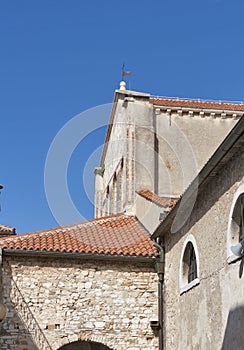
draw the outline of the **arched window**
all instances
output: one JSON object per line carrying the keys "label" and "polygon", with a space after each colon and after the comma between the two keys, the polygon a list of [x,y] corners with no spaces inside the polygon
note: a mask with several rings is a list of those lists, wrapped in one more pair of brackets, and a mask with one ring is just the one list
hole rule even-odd
{"label": "arched window", "polygon": [[181,294],[185,292],[200,283],[199,276],[199,261],[198,254],[194,237],[191,235],[189,235],[184,244],[181,256],[180,267],[180,292]]}
{"label": "arched window", "polygon": [[234,196],[230,212],[228,226],[227,248],[227,252],[228,262],[232,262],[239,258],[237,257],[239,256],[235,256],[231,250],[231,247],[235,246],[240,242],[244,240],[244,185],[242,185],[237,191]]}
{"label": "arched window", "polygon": [[192,282],[193,280],[197,278],[197,266],[196,257],[193,245],[191,242],[188,242],[186,247],[185,250],[183,258],[183,276],[184,280],[188,283]]}
{"label": "arched window", "polygon": [[117,198],[118,194],[117,189],[117,177],[116,173],[114,173],[112,185],[112,214],[116,214],[117,212],[118,199]]}

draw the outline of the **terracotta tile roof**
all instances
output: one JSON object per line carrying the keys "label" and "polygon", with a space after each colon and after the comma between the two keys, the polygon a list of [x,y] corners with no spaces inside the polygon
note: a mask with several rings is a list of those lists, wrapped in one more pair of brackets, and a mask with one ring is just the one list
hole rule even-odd
{"label": "terracotta tile roof", "polygon": [[219,102],[215,101],[192,100],[183,99],[165,98],[164,98],[150,98],[149,100],[151,104],[157,105],[173,107],[183,107],[196,108],[217,109],[223,110],[240,111],[244,111],[244,103]]}
{"label": "terracotta tile roof", "polygon": [[59,227],[48,230],[18,235],[14,237],[0,239],[0,244],[3,249],[18,249],[24,251],[66,252],[73,253],[119,255],[136,256],[152,257],[157,255],[157,250],[155,249],[149,236],[134,216],[129,216],[122,214],[118,214],[108,217],[101,218],[63,227]]}
{"label": "terracotta tile roof", "polygon": [[154,193],[148,190],[141,190],[136,192],[138,193],[138,194],[150,201],[157,204],[162,207],[167,207],[171,208],[175,205],[177,201],[176,199],[174,200],[167,198],[160,197]]}
{"label": "terracotta tile roof", "polygon": [[15,234],[15,228],[14,228],[7,226],[6,226],[2,224],[0,224],[0,234],[5,233],[3,234],[8,234],[12,235],[10,234]]}

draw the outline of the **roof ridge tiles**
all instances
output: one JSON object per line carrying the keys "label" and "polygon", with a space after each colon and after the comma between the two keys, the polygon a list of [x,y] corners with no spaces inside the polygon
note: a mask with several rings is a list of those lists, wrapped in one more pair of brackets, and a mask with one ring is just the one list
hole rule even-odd
{"label": "roof ridge tiles", "polygon": [[155,105],[163,105],[175,107],[181,107],[198,108],[221,109],[235,111],[244,111],[244,102],[240,101],[224,101],[211,100],[195,99],[164,97],[150,97],[149,102]]}
{"label": "roof ridge tiles", "polygon": [[158,96],[151,96],[150,99],[153,100],[157,100],[168,101],[166,100],[173,101],[191,102],[195,102],[212,103],[223,104],[240,105],[244,105],[244,101],[240,101],[224,100],[206,99],[197,98],[177,97]]}

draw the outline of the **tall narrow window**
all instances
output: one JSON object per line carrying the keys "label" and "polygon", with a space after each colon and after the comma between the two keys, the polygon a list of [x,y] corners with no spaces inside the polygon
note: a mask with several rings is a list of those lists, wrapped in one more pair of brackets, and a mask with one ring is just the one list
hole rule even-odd
{"label": "tall narrow window", "polygon": [[106,207],[105,212],[106,214],[104,215],[110,215],[111,211],[111,199],[109,186],[107,186],[106,193]]}
{"label": "tall narrow window", "polygon": [[112,203],[112,214],[116,214],[117,212],[118,203],[116,202],[118,202],[117,195],[117,178],[116,173],[114,173],[112,185],[112,199],[111,197]]}
{"label": "tall narrow window", "polygon": [[[244,196],[242,196],[241,199],[241,215],[240,213],[241,217],[240,230],[239,240],[242,246],[242,247],[244,247]],[[244,248],[242,250],[241,254],[242,253],[243,255]]]}
{"label": "tall narrow window", "polygon": [[228,256],[228,261],[229,263],[234,261],[239,257],[234,254],[233,255],[233,250],[232,248],[236,246],[240,242],[244,243],[243,242],[244,238],[244,185],[242,185],[235,194],[234,197],[231,208],[230,213],[228,227],[228,238],[227,240],[228,244],[228,248],[227,252]]}
{"label": "tall narrow window", "polygon": [[199,276],[199,267],[198,256],[196,248],[196,243],[192,235],[190,235],[185,242],[184,245],[181,256],[180,269],[180,293],[182,293],[200,283]]}
{"label": "tall narrow window", "polygon": [[194,248],[191,242],[190,241],[187,245],[185,253],[186,257],[185,256],[187,266],[188,274],[188,283],[192,282],[193,280],[197,278],[197,266],[196,257],[195,253]]}
{"label": "tall narrow window", "polygon": [[239,222],[240,220],[239,229],[239,241],[243,240],[244,238],[244,197],[243,193],[240,197],[240,215]]}

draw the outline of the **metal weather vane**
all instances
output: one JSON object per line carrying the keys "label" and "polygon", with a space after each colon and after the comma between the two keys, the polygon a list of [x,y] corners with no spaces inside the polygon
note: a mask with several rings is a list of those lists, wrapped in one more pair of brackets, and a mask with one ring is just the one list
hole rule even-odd
{"label": "metal weather vane", "polygon": [[122,67],[122,81],[124,81],[124,77],[127,76],[131,75],[131,72],[129,71],[125,71],[125,64],[123,64]]}

